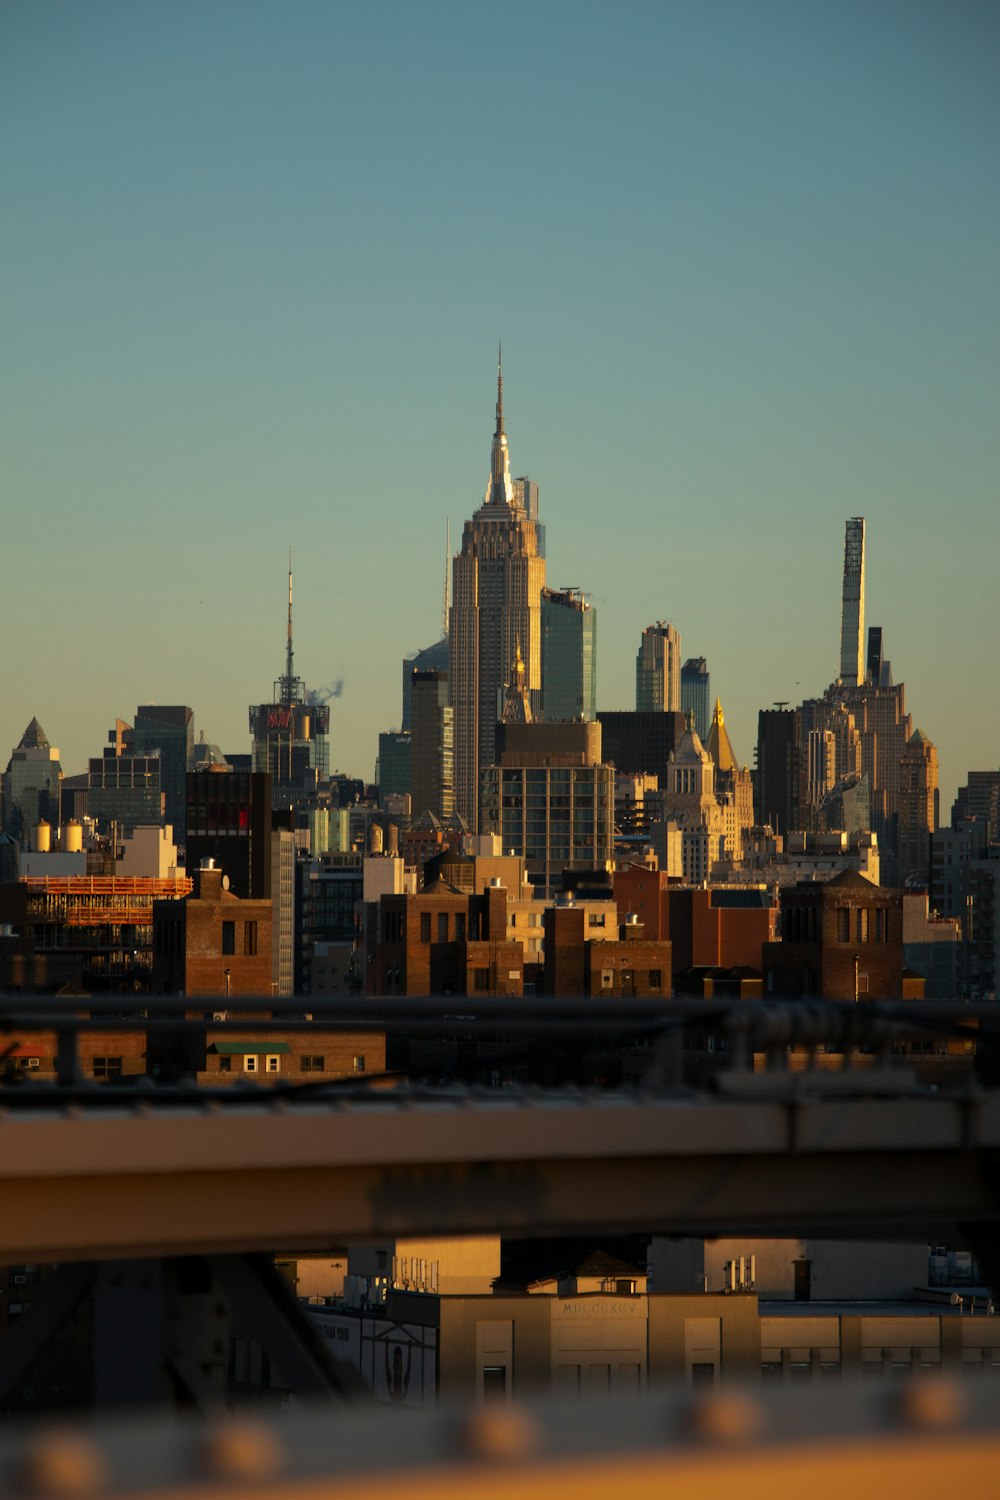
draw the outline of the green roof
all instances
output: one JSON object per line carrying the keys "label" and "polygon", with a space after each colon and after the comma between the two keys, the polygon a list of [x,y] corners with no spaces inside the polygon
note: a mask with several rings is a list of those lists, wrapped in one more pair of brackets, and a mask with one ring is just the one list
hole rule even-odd
{"label": "green roof", "polygon": [[252,1040],[250,1041],[217,1041],[212,1044],[216,1053],[232,1055],[239,1054],[286,1054],[290,1052],[290,1046],[287,1042],[267,1040]]}

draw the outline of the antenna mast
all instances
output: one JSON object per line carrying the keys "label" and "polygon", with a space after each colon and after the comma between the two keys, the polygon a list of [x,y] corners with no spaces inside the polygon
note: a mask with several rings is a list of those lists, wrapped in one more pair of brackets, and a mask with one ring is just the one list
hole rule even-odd
{"label": "antenna mast", "polygon": [[441,631],[442,639],[447,639],[449,634],[450,571],[451,556],[450,539],[450,517],[446,522],[446,545],[445,568],[442,613],[442,626]]}

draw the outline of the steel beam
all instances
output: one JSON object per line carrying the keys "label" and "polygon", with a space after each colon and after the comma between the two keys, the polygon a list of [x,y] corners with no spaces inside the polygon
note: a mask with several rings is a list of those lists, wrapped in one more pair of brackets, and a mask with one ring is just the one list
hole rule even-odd
{"label": "steel beam", "polygon": [[291,1244],[302,1250],[399,1234],[568,1234],[594,1230],[675,1233],[837,1233],[866,1222],[922,1233],[934,1226],[1000,1221],[996,1187],[1000,1145],[1000,1097],[761,1101],[645,1098],[608,1094],[489,1094],[484,1091],[432,1098],[373,1093],[369,1100],[337,1104],[287,1101],[117,1109],[11,1112],[0,1118],[0,1258],[41,1261],[260,1251]]}

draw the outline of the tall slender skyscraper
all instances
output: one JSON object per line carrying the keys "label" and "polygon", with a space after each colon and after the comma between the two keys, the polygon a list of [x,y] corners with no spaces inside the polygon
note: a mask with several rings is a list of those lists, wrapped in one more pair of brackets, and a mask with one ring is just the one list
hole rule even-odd
{"label": "tall slender skyscraper", "polygon": [[846,521],[843,580],[841,633],[840,679],[845,685],[856,686],[865,682],[863,650],[865,604],[865,522],[863,517],[853,517]]}
{"label": "tall slender skyscraper", "polygon": [[473,830],[479,826],[480,770],[495,763],[495,735],[503,704],[503,690],[512,673],[519,643],[523,659],[526,685],[536,712],[540,707],[541,679],[541,593],[545,580],[545,563],[539,552],[537,525],[518,498],[511,480],[507,439],[504,429],[502,367],[498,366],[496,423],[491,452],[490,475],[483,504],[465,524],[461,548],[453,564],[453,599],[450,618],[450,687],[454,718],[456,811]]}
{"label": "tall slender skyscraper", "polygon": [[644,629],[636,661],[636,711],[641,712],[680,711],[681,705],[680,669],[681,635],[671,624],[660,621]]}

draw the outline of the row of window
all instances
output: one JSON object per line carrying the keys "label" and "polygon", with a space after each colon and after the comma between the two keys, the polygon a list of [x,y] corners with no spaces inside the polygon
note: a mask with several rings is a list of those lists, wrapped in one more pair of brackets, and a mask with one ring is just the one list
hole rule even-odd
{"label": "row of window", "polygon": [[[242,1071],[248,1074],[264,1073],[275,1074],[282,1072],[282,1057],[277,1054],[262,1054],[252,1053],[243,1055]],[[325,1071],[325,1055],[304,1055],[299,1058],[300,1073],[316,1073]],[[366,1055],[354,1055],[353,1060],[353,1073],[362,1075],[366,1070]],[[233,1072],[233,1057],[227,1053],[219,1057],[219,1072]]]}
{"label": "row of window", "polygon": [[887,909],[877,908],[872,912],[868,907],[838,907],[836,913],[837,942],[876,943],[889,943],[889,914]]}

